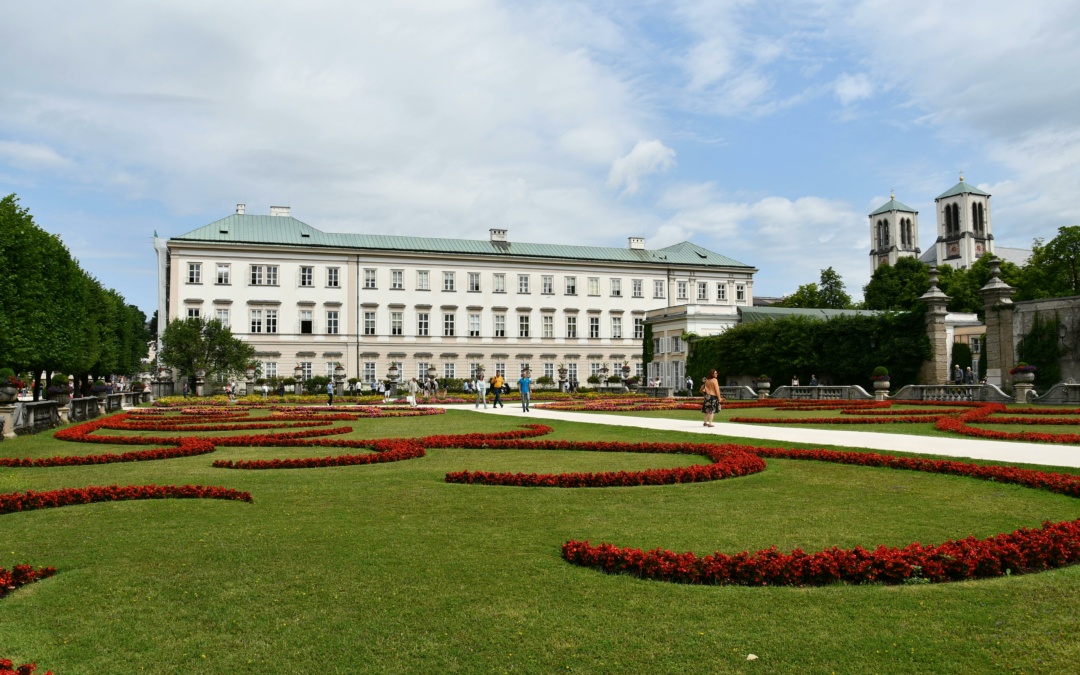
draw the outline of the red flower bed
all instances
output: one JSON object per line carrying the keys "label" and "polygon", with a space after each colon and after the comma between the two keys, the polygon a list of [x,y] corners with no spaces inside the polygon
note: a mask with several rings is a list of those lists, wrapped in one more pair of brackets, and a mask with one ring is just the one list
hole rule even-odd
{"label": "red flower bed", "polygon": [[53,576],[56,572],[55,567],[40,567],[36,569],[29,565],[15,565],[11,571],[0,566],[0,597],[24,585]]}
{"label": "red flower bed", "polygon": [[252,501],[250,493],[221,487],[193,485],[130,485],[126,486],[113,485],[109,486],[90,486],[83,488],[67,488],[50,491],[0,494],[0,514],[84,504],[99,502],[157,499],[182,499],[186,498],[235,500],[248,502]]}
{"label": "red flower bed", "polygon": [[[35,663],[19,665],[17,668],[10,659],[0,659],[0,675],[33,675],[36,671],[37,666]],[[46,672],[42,675],[52,675],[52,670]]]}

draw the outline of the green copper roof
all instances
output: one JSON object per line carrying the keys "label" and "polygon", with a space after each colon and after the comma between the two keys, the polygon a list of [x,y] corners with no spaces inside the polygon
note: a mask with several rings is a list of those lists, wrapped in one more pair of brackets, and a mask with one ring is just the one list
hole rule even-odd
{"label": "green copper roof", "polygon": [[172,240],[241,244],[283,245],[378,250],[552,258],[662,264],[753,268],[753,267],[687,242],[652,250],[583,246],[384,235],[326,233],[290,216],[242,215],[234,214],[176,237]]}
{"label": "green copper roof", "polygon": [[889,202],[886,203],[870,214],[871,217],[892,211],[900,211],[913,213],[917,213],[917,211],[892,197]]}
{"label": "green copper roof", "polygon": [[819,319],[830,319],[841,316],[873,316],[883,313],[876,310],[855,310],[812,308],[755,307],[740,307],[738,310],[742,323],[773,320],[791,316],[804,316]]}
{"label": "green copper roof", "polygon": [[989,194],[961,180],[961,181],[949,190],[937,197],[936,200],[967,193],[989,197]]}

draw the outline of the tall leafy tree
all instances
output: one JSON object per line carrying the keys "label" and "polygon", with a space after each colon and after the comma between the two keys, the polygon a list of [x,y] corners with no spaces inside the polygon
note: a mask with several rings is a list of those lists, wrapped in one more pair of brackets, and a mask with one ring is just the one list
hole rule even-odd
{"label": "tall leafy tree", "polygon": [[812,283],[801,285],[796,292],[778,302],[773,306],[795,308],[820,308],[843,309],[852,308],[851,297],[846,293],[844,283],[840,275],[832,267],[821,269],[819,283]]}
{"label": "tall leafy tree", "polygon": [[254,359],[255,351],[252,346],[234,337],[229,329],[216,319],[208,320],[202,317],[172,320],[166,327],[163,336],[163,345],[159,355],[159,361],[177,370],[191,381],[198,370],[204,370],[208,379],[218,374],[227,375],[244,370]]}
{"label": "tall leafy tree", "polygon": [[1058,234],[1047,243],[1038,237],[1033,244],[1032,255],[1024,269],[1016,299],[1036,299],[1080,295],[1080,226],[1066,226],[1058,228]]}
{"label": "tall leafy tree", "polygon": [[895,265],[882,265],[875,270],[870,281],[864,288],[864,304],[867,309],[880,310],[911,311],[919,306],[918,298],[929,289],[929,277],[928,268],[915,258],[905,257],[899,259]]}

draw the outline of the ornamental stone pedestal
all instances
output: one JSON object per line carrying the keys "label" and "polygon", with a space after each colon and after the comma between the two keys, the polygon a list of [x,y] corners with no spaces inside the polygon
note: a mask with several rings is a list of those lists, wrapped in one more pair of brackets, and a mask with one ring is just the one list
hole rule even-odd
{"label": "ornamental stone pedestal", "polygon": [[883,401],[887,400],[890,387],[890,380],[875,380],[873,384],[875,399],[877,401]]}
{"label": "ornamental stone pedestal", "polygon": [[930,267],[930,288],[918,299],[927,306],[925,317],[927,333],[931,346],[931,358],[922,364],[919,374],[919,380],[922,384],[933,385],[947,384],[949,375],[948,366],[948,349],[945,319],[947,312],[946,306],[951,299],[938,288],[938,271],[936,267]]}
{"label": "ornamental stone pedestal", "polygon": [[0,424],[2,422],[3,438],[15,438],[14,426],[15,416],[15,405],[8,404],[6,405],[0,405]]}
{"label": "ornamental stone pedestal", "polygon": [[1011,376],[1014,382],[1015,398],[1016,402],[1024,404],[1029,403],[1030,399],[1034,392],[1034,385],[1035,373],[1031,372],[1019,372]]}
{"label": "ornamental stone pedestal", "polygon": [[1015,365],[1014,345],[1012,340],[1013,322],[1013,304],[1011,298],[1015,290],[1000,279],[1000,261],[997,257],[990,259],[991,279],[979,292],[983,299],[985,312],[986,336],[984,349],[987,357],[986,383],[1001,386],[1008,386],[1012,379],[1008,373]]}
{"label": "ornamental stone pedestal", "polygon": [[771,382],[767,381],[758,381],[755,386],[759,399],[768,399],[770,394]]}

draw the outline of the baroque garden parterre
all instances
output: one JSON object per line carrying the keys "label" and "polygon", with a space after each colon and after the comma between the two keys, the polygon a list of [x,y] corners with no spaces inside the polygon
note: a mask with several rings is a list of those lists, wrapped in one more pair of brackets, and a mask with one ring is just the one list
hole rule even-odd
{"label": "baroque garden parterre", "polygon": [[[535,423],[502,432],[430,435],[411,438],[340,438],[354,429],[350,421],[421,416],[434,422],[443,409],[369,406],[305,407],[251,403],[242,405],[140,409],[63,429],[54,435],[64,441],[117,445],[165,446],[127,452],[0,458],[0,467],[38,468],[166,460],[214,453],[219,447],[242,447],[334,449],[335,454],[312,457],[235,460],[212,459],[213,467],[231,470],[316,468],[394,462],[424,457],[426,449],[454,448],[575,451],[698,455],[711,463],[633,471],[553,473],[491,472],[463,470],[446,472],[446,483],[543,487],[659,486],[716,480],[768,471],[764,458],[794,459],[949,474],[1023,486],[1080,497],[1080,477],[1069,474],[939,460],[915,459],[869,453],[773,448],[733,444],[544,440],[553,428]],[[569,563],[646,578],[695,584],[731,584],[751,586],[939,582],[1019,574],[1069,565],[1080,559],[1080,520],[1073,519],[984,538],[968,537],[928,546],[829,548],[809,554],[797,549],[785,554],[776,548],[701,556],[658,548],[648,551],[571,539],[550,543]],[[192,498],[258,501],[259,495],[226,487],[232,472],[221,472],[220,486],[166,485],[93,486],[0,495],[0,514],[103,501]],[[932,419],[942,428],[967,434],[971,426],[1006,411],[1004,406],[935,405],[924,413],[898,413],[880,405],[823,405],[818,402],[801,410],[842,409],[856,423],[900,423]],[[667,401],[556,403],[563,409],[663,409]],[[1008,411],[1034,423],[1073,423],[1079,411]],[[20,565],[7,573],[18,587],[65,570]],[[1077,442],[1080,436],[1055,435],[1054,442]]]}

